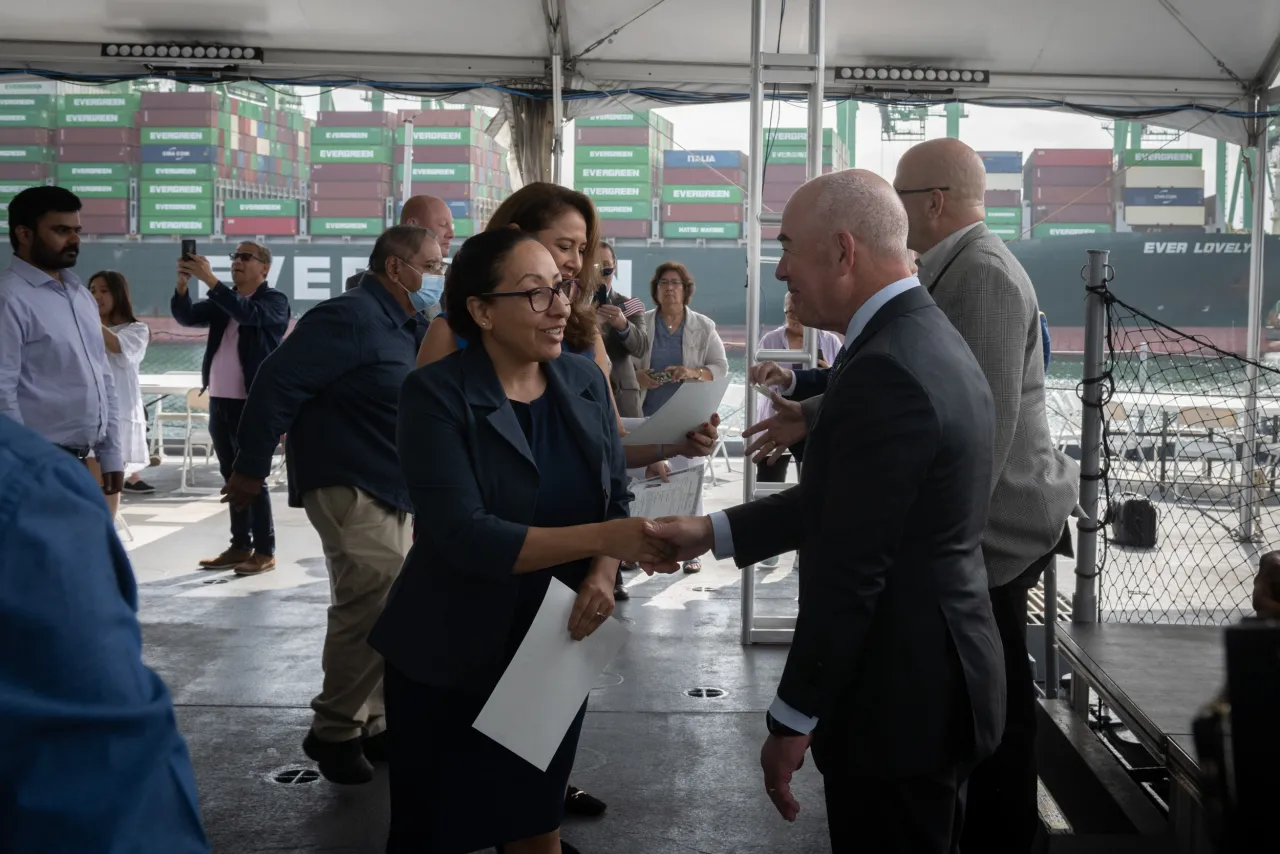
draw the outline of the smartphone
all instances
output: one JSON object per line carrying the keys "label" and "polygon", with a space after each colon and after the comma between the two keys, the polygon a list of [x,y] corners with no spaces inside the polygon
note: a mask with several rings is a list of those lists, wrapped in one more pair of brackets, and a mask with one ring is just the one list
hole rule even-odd
{"label": "smartphone", "polygon": [[667,371],[650,371],[651,378],[656,382],[660,384],[665,384],[671,382],[673,378],[672,373]]}
{"label": "smartphone", "polygon": [[189,260],[191,256],[197,255],[197,243],[195,239],[183,239],[181,243],[182,251],[182,256],[184,260]]}
{"label": "smartphone", "polygon": [[608,299],[609,291],[607,286],[601,285],[597,290],[594,296],[594,300],[597,305],[603,306],[608,304]]}

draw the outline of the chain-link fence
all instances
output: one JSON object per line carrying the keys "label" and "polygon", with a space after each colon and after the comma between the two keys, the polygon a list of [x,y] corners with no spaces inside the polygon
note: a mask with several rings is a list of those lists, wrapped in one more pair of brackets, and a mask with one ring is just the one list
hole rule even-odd
{"label": "chain-link fence", "polygon": [[[1267,363],[1252,363],[1205,340],[1169,326],[1121,300],[1105,287],[1105,353],[1101,383],[1102,437],[1097,573],[1099,619],[1103,621],[1188,624],[1227,624],[1251,613],[1252,580],[1260,557],[1276,537],[1280,511],[1276,493],[1277,465],[1280,461],[1280,370]],[[1248,402],[1251,376],[1256,376],[1256,406],[1251,414]]]}

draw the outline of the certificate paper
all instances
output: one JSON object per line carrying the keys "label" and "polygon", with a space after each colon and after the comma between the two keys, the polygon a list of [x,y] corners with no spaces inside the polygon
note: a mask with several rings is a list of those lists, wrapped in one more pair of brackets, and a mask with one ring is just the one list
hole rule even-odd
{"label": "certificate paper", "polygon": [[664,405],[653,415],[634,427],[624,426],[629,432],[621,439],[624,445],[678,444],[685,441],[687,434],[706,422],[718,409],[728,387],[730,379],[726,376],[709,382],[684,382]]}

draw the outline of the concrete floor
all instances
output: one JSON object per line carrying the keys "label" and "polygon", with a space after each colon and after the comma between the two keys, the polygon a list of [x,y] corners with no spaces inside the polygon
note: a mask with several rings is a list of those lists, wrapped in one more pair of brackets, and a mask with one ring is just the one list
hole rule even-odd
{"label": "concrete floor", "polygon": [[[152,497],[127,497],[123,511],[133,536],[126,540],[139,579],[146,659],[169,684],[193,755],[205,824],[216,854],[315,852],[370,854],[384,849],[387,820],[386,772],[366,787],[339,787],[323,781],[280,783],[313,766],[300,750],[310,720],[309,703],[321,683],[320,655],[329,591],[318,539],[301,511],[288,509],[282,492],[275,499],[279,569],[250,580],[196,570],[197,559],[218,553],[228,541],[225,512],[216,496],[176,495],[177,469],[167,466],[143,474],[160,491]],[[586,854],[647,854],[828,851],[820,777],[810,765],[801,771],[795,788],[804,811],[794,825],[781,820],[765,795],[758,765],[765,713],[785,661],[786,648],[742,647],[739,642],[740,574],[731,565],[708,561],[702,574],[630,579],[633,597],[617,609],[634,634],[593,691],[572,781],[610,804],[601,819],[567,821],[563,836]],[[778,568],[757,575],[757,612],[763,614],[794,614],[798,580],[787,555]],[[740,473],[706,494],[708,511],[741,501]],[[684,692],[694,687],[717,687],[726,693],[718,699],[694,699]],[[197,481],[213,487],[216,473],[203,469]],[[484,797],[484,793],[459,792],[460,797]]]}

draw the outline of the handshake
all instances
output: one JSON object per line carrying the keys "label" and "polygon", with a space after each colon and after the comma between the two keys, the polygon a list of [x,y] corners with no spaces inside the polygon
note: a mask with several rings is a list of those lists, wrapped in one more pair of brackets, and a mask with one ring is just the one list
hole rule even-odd
{"label": "handshake", "polygon": [[617,519],[601,524],[602,536],[598,553],[626,562],[639,564],[644,571],[651,575],[655,573],[673,573],[679,569],[682,562],[699,556],[711,550],[714,544],[714,535],[710,518],[705,516],[679,516],[654,519],[633,518]]}

